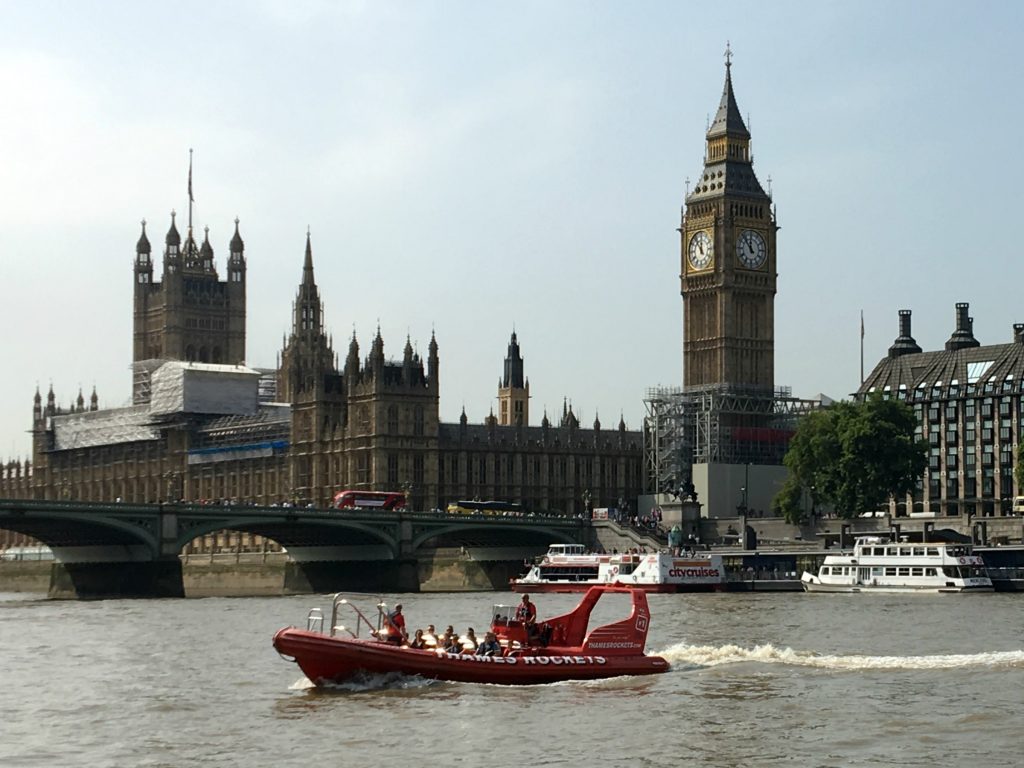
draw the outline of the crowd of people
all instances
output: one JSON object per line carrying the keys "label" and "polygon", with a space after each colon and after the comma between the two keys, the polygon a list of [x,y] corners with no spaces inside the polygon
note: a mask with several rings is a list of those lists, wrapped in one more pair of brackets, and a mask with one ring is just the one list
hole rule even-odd
{"label": "crowd of people", "polygon": [[[469,654],[481,656],[503,655],[503,649],[494,631],[487,631],[482,640],[478,638],[473,627],[468,627],[464,634],[457,633],[452,625],[448,625],[443,633],[438,634],[433,623],[422,629],[416,629],[411,639],[408,633],[402,604],[396,604],[392,610],[384,615],[383,624],[377,635],[382,639],[399,646],[423,650],[440,650],[448,653]],[[536,606],[530,599],[529,595],[524,594],[515,614],[515,619],[526,627],[528,638],[537,638]]]}

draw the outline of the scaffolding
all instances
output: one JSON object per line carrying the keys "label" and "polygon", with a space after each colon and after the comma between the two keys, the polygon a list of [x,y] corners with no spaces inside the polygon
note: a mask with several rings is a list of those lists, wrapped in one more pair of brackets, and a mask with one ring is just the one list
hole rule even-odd
{"label": "scaffolding", "polygon": [[703,463],[777,465],[781,464],[799,417],[819,407],[820,401],[794,398],[790,387],[782,387],[772,390],[720,385],[700,388],[649,388],[644,400],[646,411],[644,423],[644,458],[649,492],[675,491],[692,478],[692,465]]}

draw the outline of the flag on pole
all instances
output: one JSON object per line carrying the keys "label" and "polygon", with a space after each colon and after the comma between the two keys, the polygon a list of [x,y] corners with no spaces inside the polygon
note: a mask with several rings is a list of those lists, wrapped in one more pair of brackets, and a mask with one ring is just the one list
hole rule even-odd
{"label": "flag on pole", "polygon": [[190,160],[188,176],[188,194],[190,203],[194,202],[192,182],[192,151],[190,148]]}
{"label": "flag on pole", "polygon": [[865,335],[863,310],[861,310],[861,318],[860,316],[861,324],[860,330],[861,332],[861,338],[863,341]]}

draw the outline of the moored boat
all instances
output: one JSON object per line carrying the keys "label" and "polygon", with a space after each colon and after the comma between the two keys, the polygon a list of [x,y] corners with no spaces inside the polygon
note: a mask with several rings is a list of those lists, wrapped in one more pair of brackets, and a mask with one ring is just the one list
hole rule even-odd
{"label": "moored boat", "polygon": [[[315,684],[343,681],[361,673],[399,673],[440,680],[502,684],[529,684],[661,673],[670,669],[663,657],[645,655],[646,638],[651,620],[645,593],[616,587],[593,587],[572,611],[529,626],[517,618],[515,606],[494,606],[490,630],[496,635],[500,649],[493,656],[412,648],[387,641],[385,627],[386,605],[378,603],[376,621],[372,621],[346,598],[336,594],[332,607],[330,626],[324,627],[324,615],[315,608],[308,616],[306,629],[290,627],[277,631],[272,644],[282,656],[297,663],[307,677]],[[630,594],[632,603],[629,616],[619,621],[589,629],[590,616],[601,596],[614,592]],[[339,624],[342,613],[350,610],[355,628]]]}
{"label": "moored boat", "polygon": [[993,585],[981,557],[973,554],[972,546],[966,543],[889,541],[886,537],[864,536],[856,539],[853,552],[826,556],[816,575],[804,571],[801,581],[806,592],[952,592],[993,591]]}
{"label": "moored boat", "polygon": [[715,554],[697,554],[675,555],[666,552],[606,554],[586,553],[582,545],[570,544],[552,544],[547,553],[520,578],[511,580],[511,590],[518,592],[582,592],[596,585],[609,585],[650,592],[675,592],[708,591],[723,589],[727,580],[722,556]]}

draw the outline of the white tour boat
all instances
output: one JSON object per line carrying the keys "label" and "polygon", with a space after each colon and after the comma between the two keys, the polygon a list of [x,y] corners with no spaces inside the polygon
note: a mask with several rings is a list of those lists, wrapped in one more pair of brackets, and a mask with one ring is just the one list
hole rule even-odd
{"label": "white tour boat", "polygon": [[551,544],[547,553],[521,578],[511,580],[511,588],[517,592],[584,592],[593,585],[610,585],[638,589],[648,592],[679,592],[716,590],[725,588],[726,576],[722,556],[714,554],[690,554],[678,556],[666,553],[587,554],[583,545],[571,544]]}
{"label": "white tour boat", "polygon": [[804,589],[809,592],[944,592],[993,591],[993,585],[982,558],[973,554],[970,544],[939,542],[913,543],[906,541],[894,542],[879,536],[857,537],[853,552],[826,556],[817,575],[804,572],[801,579]]}

